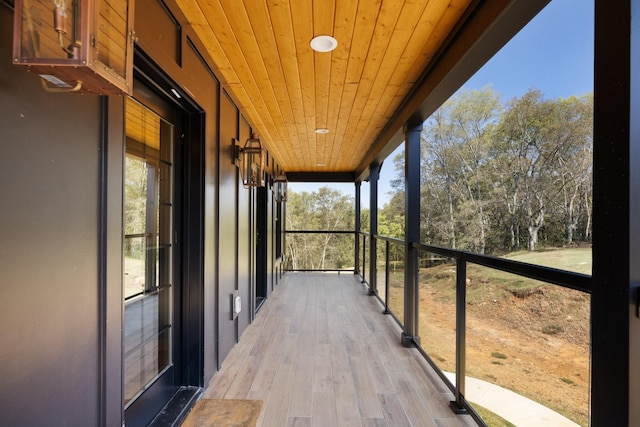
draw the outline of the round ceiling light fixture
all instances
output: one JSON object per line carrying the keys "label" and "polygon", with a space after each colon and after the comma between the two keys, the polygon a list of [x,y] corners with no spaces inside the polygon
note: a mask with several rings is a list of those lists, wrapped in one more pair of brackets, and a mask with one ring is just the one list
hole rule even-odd
{"label": "round ceiling light fixture", "polygon": [[329,130],[325,128],[317,128],[319,129],[315,129],[315,133],[320,134],[325,134],[329,133]]}
{"label": "round ceiling light fixture", "polygon": [[330,36],[326,35],[315,36],[310,42],[310,45],[312,49],[318,52],[329,52],[333,50],[337,47],[338,43],[336,39]]}

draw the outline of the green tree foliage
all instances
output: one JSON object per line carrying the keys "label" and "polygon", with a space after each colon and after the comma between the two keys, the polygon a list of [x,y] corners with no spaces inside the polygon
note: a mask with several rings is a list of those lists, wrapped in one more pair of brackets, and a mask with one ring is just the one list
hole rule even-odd
{"label": "green tree foliage", "polygon": [[[355,210],[353,197],[344,194],[328,187],[322,187],[316,192],[289,192],[286,213],[287,230],[294,231],[355,231],[354,221]],[[354,234],[317,233],[288,233],[286,237],[288,268],[297,269],[343,269],[354,268]]]}
{"label": "green tree foliage", "polygon": [[[591,241],[592,138],[593,95],[546,101],[540,91],[532,90],[501,105],[497,94],[489,86],[480,90],[462,92],[448,101],[425,122],[421,140],[421,238],[423,242],[482,253],[502,253],[520,249],[535,250],[542,238],[545,245],[560,245]],[[397,176],[391,201],[380,213],[388,230],[401,230],[403,190],[401,186],[404,164],[403,154],[394,159]]]}
{"label": "green tree foliage", "polygon": [[148,202],[148,197],[153,195],[147,195],[149,175],[149,171],[146,163],[138,158],[128,155],[126,158],[126,179],[124,185],[125,196],[124,199],[124,235],[139,235],[142,237],[125,239],[125,252],[127,256],[135,258],[143,258],[144,252],[146,241],[145,233],[147,233],[146,214],[146,206]]}

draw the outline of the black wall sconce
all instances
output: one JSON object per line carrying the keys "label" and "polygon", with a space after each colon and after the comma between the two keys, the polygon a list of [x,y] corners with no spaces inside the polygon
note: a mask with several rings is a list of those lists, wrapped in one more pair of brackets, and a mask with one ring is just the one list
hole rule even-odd
{"label": "black wall sconce", "polygon": [[239,165],[244,188],[257,187],[265,187],[265,163],[266,153],[260,142],[258,136],[254,134],[251,138],[247,139],[246,143],[242,149],[236,148],[235,156],[242,158]]}
{"label": "black wall sconce", "polygon": [[276,202],[287,202],[287,193],[288,181],[286,176],[284,173],[280,173],[275,180],[275,187],[274,189]]}

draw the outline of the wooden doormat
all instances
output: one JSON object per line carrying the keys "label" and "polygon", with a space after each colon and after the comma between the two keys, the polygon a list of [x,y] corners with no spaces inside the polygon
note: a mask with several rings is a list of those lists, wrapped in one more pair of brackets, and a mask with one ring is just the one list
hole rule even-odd
{"label": "wooden doormat", "polygon": [[217,399],[216,399],[200,399],[194,406],[181,426],[184,427],[256,427],[263,404],[262,400]]}

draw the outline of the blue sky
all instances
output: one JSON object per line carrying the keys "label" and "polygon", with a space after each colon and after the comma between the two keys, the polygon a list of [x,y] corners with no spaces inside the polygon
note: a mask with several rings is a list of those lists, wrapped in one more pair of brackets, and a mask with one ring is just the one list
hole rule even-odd
{"label": "blue sky", "polygon": [[[540,89],[547,99],[564,98],[574,95],[583,95],[593,90],[593,29],[594,11],[593,0],[552,0],[541,12],[472,77],[464,84],[463,89],[479,89],[489,84],[500,94],[503,103],[514,97],[519,97],[531,88]],[[388,200],[388,193],[391,189],[389,182],[395,175],[392,154],[384,163],[381,173],[379,196],[380,207]],[[316,191],[321,185],[290,185],[293,191]],[[363,185],[362,201],[364,205],[368,205],[368,185]],[[337,187],[348,194],[353,194],[353,183]]]}
{"label": "blue sky", "polygon": [[593,29],[594,11],[593,1],[585,0],[553,0],[492,59],[463,86],[467,88],[479,88],[489,83],[503,95],[503,102],[516,96],[521,96],[530,88],[540,89],[548,99],[584,94],[593,91]]}

